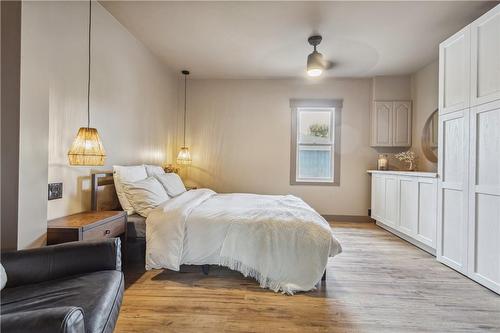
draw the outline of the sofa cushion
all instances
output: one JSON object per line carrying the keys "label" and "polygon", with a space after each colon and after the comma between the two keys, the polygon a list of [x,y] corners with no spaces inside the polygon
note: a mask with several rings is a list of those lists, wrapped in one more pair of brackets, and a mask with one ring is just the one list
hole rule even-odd
{"label": "sofa cushion", "polygon": [[0,310],[2,315],[19,312],[46,309],[58,307],[75,306],[83,309],[86,332],[111,332],[118,315],[118,311],[123,295],[124,284],[122,272],[118,271],[108,270],[79,275],[11,288],[5,288],[1,294],[1,305]]}

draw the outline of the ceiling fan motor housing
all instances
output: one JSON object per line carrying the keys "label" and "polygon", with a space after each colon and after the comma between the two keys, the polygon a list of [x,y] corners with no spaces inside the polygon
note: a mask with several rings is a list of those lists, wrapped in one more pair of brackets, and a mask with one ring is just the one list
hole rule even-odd
{"label": "ceiling fan motor housing", "polygon": [[322,36],[320,35],[313,35],[315,36],[310,36],[308,39],[309,44],[315,47],[320,44],[322,40]]}

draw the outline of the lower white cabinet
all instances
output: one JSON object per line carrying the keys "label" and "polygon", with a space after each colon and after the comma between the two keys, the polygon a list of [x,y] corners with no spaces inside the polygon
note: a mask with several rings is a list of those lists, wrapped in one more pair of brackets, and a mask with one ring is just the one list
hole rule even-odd
{"label": "lower white cabinet", "polygon": [[430,253],[435,254],[436,244],[437,202],[437,173],[417,172],[377,171],[368,171],[372,176],[372,218],[376,220],[378,225],[384,228]]}

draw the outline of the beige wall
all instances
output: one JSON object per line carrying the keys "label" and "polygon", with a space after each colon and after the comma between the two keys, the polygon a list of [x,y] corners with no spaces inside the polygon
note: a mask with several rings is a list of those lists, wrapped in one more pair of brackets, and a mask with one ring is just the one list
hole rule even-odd
{"label": "beige wall", "polygon": [[34,2],[22,2],[21,63],[20,116],[19,165],[19,177],[18,248],[32,247],[42,245],[45,241],[47,209],[48,140],[49,120],[49,69],[47,65],[50,58],[50,49],[47,42],[52,31],[49,23],[50,9],[46,4]]}
{"label": "beige wall", "polygon": [[[188,101],[188,144],[192,150],[193,163],[189,170],[190,181],[209,187],[221,192],[247,192],[271,194],[293,194],[301,197],[322,214],[355,215],[367,216],[370,194],[369,177],[365,172],[376,165],[377,152],[369,147],[369,112],[372,99],[371,79],[324,79],[316,83],[302,79],[291,80],[191,80],[189,84]],[[342,113],[340,186],[320,186],[290,185],[290,141],[291,113],[289,102],[290,98],[343,98],[344,102]]]}
{"label": "beige wall", "polygon": [[400,76],[378,76],[373,78],[373,101],[394,100],[411,100],[411,75],[402,75]]}
{"label": "beige wall", "polygon": [[437,164],[429,161],[423,156],[421,141],[424,125],[428,118],[438,106],[438,74],[439,67],[437,59],[412,75],[412,94],[414,113],[413,119],[412,148],[417,154],[419,158],[418,166],[420,170],[427,171],[437,171]]}
{"label": "beige wall", "polygon": [[[19,248],[37,246],[45,241],[46,220],[90,209],[90,171],[96,168],[84,167],[69,167],[66,155],[79,127],[86,126],[86,100],[88,36],[88,2],[23,2],[21,120]],[[177,77],[162,64],[97,2],[93,2],[92,80],[91,125],[99,130],[107,155],[106,165],[98,169],[109,170],[113,164],[156,163],[160,164],[173,160],[175,152],[177,97]],[[63,198],[47,202],[47,182],[63,182],[64,190]]]}

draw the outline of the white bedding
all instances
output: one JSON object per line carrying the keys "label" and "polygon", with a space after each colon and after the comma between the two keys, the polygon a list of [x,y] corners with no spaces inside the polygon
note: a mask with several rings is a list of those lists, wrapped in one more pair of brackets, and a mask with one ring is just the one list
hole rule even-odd
{"label": "white bedding", "polygon": [[341,252],[341,246],[334,236],[328,223],[317,213],[299,198],[292,196],[278,196],[247,194],[219,194],[207,189],[188,191],[177,197],[169,200],[150,212],[146,222],[146,270],[165,268],[178,271],[181,264],[216,264],[225,266],[238,271],[259,281],[261,287],[292,294],[297,291],[305,291],[313,289],[325,270],[328,259]]}

